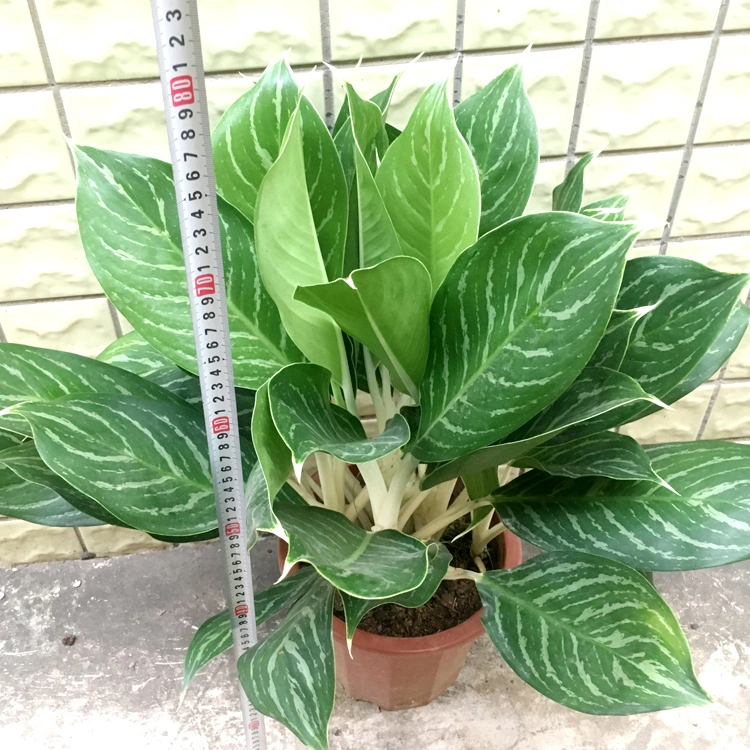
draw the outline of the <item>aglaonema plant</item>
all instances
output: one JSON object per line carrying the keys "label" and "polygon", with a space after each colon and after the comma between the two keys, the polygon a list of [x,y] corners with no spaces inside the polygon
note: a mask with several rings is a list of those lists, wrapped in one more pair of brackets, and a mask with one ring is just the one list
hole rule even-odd
{"label": "aglaonema plant", "polygon": [[[713,375],[732,353],[748,325],[749,311],[739,300],[749,276],[719,272],[670,255],[627,259],[638,229],[623,220],[624,195],[583,205],[585,156],[554,191],[552,211],[524,216],[538,165],[538,132],[518,67],[513,67],[453,109],[442,81],[425,90],[402,133],[385,120],[395,83],[369,101],[349,87],[332,135],[295,82],[285,61],[280,59],[221,117],[213,139],[250,525],[288,541],[287,568],[300,562],[302,570],[256,596],[259,622],[289,607],[281,625],[238,661],[242,685],[256,708],[286,724],[309,748],[325,749],[335,683],[332,625],[334,597],[341,597],[349,640],[364,614],[386,602],[416,608],[431,599],[443,579],[470,579],[482,598],[485,628],[501,655],[522,679],[560,704],[591,714],[627,714],[705,703],[679,623],[642,571],[680,571],[723,565],[750,557],[750,446],[712,441],[644,445],[613,429],[674,403]],[[185,274],[170,165],[154,159],[77,146],[77,214],[87,258],[104,291],[134,328],[95,359],[11,344],[0,345],[1,511],[40,523],[78,525],[109,522],[177,542],[217,535]],[[199,668],[231,645],[227,612],[204,622],[187,651],[185,688]],[[492,569],[487,545],[507,528],[544,551],[513,570]],[[471,538],[472,566],[460,567],[446,546],[457,521]],[[531,469],[508,482],[508,467]],[[195,193],[190,207],[201,212],[203,196]]]}

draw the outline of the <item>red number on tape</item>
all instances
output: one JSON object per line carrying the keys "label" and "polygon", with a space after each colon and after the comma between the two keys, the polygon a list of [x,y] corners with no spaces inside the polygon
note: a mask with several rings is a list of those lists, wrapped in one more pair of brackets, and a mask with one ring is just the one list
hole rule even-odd
{"label": "red number on tape", "polygon": [[249,607],[245,604],[236,606],[234,611],[236,616],[243,616],[249,614]]}
{"label": "red number on tape", "polygon": [[229,417],[223,416],[221,417],[217,417],[212,420],[212,430],[214,434],[218,434],[224,432],[229,432],[230,426],[230,422]]}
{"label": "red number on tape", "polygon": [[240,524],[235,522],[233,523],[226,524],[225,529],[225,534],[228,536],[235,535],[240,533]]}
{"label": "red number on tape", "polygon": [[196,277],[194,282],[196,294],[199,297],[215,294],[215,279],[213,274],[203,274]]}
{"label": "red number on tape", "polygon": [[193,83],[192,77],[188,75],[174,77],[170,81],[170,89],[172,105],[178,107],[194,103],[195,99]]}

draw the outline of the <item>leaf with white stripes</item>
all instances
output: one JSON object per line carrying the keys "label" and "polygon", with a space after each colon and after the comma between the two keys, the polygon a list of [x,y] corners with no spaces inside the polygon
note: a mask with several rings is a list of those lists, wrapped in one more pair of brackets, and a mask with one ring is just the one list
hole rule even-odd
{"label": "leaf with white stripes", "polygon": [[298,288],[294,297],[329,314],[343,330],[365,345],[385,363],[397,388],[402,392],[418,399],[418,386],[424,372],[429,344],[429,313],[432,296],[430,277],[423,264],[414,257],[402,256],[388,259],[372,267],[354,271],[347,280],[340,279],[327,284]]}
{"label": "leaf with white stripes", "polygon": [[594,352],[610,319],[620,282],[625,256],[637,233],[631,225],[601,222],[576,214],[550,212],[514,219],[483,237],[455,263],[434,301],[430,317],[430,351],[425,375],[420,386],[421,415],[418,438],[411,450],[421,460],[440,461],[451,459],[505,437],[556,399],[575,379]]}
{"label": "leaf with white stripes", "polygon": [[334,588],[326,581],[319,578],[296,603],[275,631],[240,657],[238,664],[240,681],[251,703],[258,711],[283,723],[311,750],[328,750],[327,731],[335,695],[335,675],[332,626]]}
{"label": "leaf with white stripes", "polygon": [[584,170],[596,155],[592,152],[585,155],[573,166],[562,183],[555,187],[553,191],[553,211],[581,212],[583,202],[584,186]]}
{"label": "leaf with white stripes", "polygon": [[354,524],[344,514],[324,508],[305,505],[291,505],[285,502],[276,504],[275,510],[289,538],[289,549],[286,562],[287,569],[296,563],[307,562],[314,566],[321,575],[341,590],[359,598],[383,599],[414,590],[424,582],[428,569],[428,546],[413,537],[392,529],[369,532]]}
{"label": "leaf with white stripes", "polygon": [[441,82],[429,87],[418,102],[402,135],[390,146],[376,174],[376,182],[394,225],[404,253],[420,260],[429,271],[434,289],[438,288],[458,256],[477,240],[481,205],[480,187],[477,168],[470,150],[456,126],[445,83]]}
{"label": "leaf with white stripes", "polygon": [[637,321],[651,308],[642,308],[635,310],[614,310],[611,317],[606,330],[596,350],[589,361],[588,366],[606,367],[615,370],[619,370],[627,350],[633,328]]}
{"label": "leaf with white stripes", "polygon": [[[66,396],[110,393],[136,396],[181,405],[184,401],[166,390],[137,375],[130,373],[115,366],[72,353],[17,344],[0,343],[0,409],[26,402],[45,403]],[[31,435],[28,423],[18,414],[9,414],[0,415],[0,424],[7,429],[26,435]]]}
{"label": "leaf with white stripes", "polygon": [[[59,496],[62,500],[87,518],[88,522],[75,523],[69,525],[95,525],[103,523],[129,528],[128,524],[123,523],[120,519],[110,513],[92,498],[77,490],[48,467],[41,458],[33,441],[28,441],[0,452],[0,465],[5,466],[23,480],[42,486]],[[48,525],[67,525],[60,523],[51,523]]]}
{"label": "leaf with white stripes", "polygon": [[626,194],[616,194],[616,195],[596,201],[592,202],[581,208],[580,213],[587,216],[604,221],[622,221],[629,198]]}
{"label": "leaf with white stripes", "polygon": [[563,705],[585,713],[599,715],[628,715],[684,706],[701,706],[711,701],[695,677],[687,642],[672,611],[642,574],[618,562],[580,553],[552,553],[540,555],[511,570],[486,572],[477,583],[484,608],[482,620],[489,635],[499,652],[519,677],[546,696]]}
{"label": "leaf with white stripes", "polygon": [[[198,372],[191,316],[186,286],[186,276],[171,165],[152,158],[78,146],[75,150],[78,178],[76,207],[81,236],[89,264],[106,294],[140,334],[160,352],[189,372]],[[252,225],[232,206],[219,199],[219,215],[236,385],[256,388],[281,367],[302,357],[282,327],[277,309],[261,284],[258,272]]]}
{"label": "leaf with white stripes", "polygon": [[264,284],[277,305],[286,330],[308,359],[327,368],[339,384],[343,383],[345,354],[340,330],[327,314],[312,309],[294,298],[296,287],[329,282],[329,278],[315,231],[315,227],[305,185],[300,116],[298,110],[291,121],[279,157],[267,173],[260,188],[256,205],[256,231],[259,265]]}
{"label": "leaf with white stripes", "polygon": [[431,467],[422,482],[422,488],[427,489],[455,477],[478,472],[510,462],[574,426],[631,403],[645,403],[653,400],[632,378],[610,369],[597,367],[585,367],[581,374],[557,400],[509,436],[506,442],[491,445],[469,453],[447,463]]}
{"label": "leaf with white stripes", "polygon": [[548,444],[532,450],[513,462],[513,466],[539,469],[550,475],[573,478],[595,476],[623,480],[640,480],[656,483],[663,486],[664,482],[653,469],[650,459],[639,443],[631,437],[611,432],[604,432],[553,445]]}
{"label": "leaf with white stripes", "polygon": [[[132,331],[114,342],[99,355],[97,359],[139,375],[184,399],[189,405],[202,406],[202,396],[198,377],[187,372],[178,367],[160,353],[136,332]],[[239,432],[241,436],[251,440],[251,423],[255,399],[254,391],[242,388],[235,388],[235,395]]]}
{"label": "leaf with white stripes", "polygon": [[[734,352],[742,340],[750,323],[750,309],[743,302],[738,302],[724,328],[693,370],[687,375],[663,397],[664,404],[672,404],[679,400],[715,375]],[[640,419],[658,410],[658,406],[652,405],[638,414],[637,418]]]}
{"label": "leaf with white stripes", "polygon": [[360,420],[344,409],[330,402],[330,373],[317,365],[302,364],[286,367],[269,381],[270,410],[278,432],[291,450],[295,469],[300,468],[305,459],[313,452],[324,452],[350,463],[364,463],[381,458],[406,444],[410,437],[409,425],[400,413],[389,420],[383,432],[374,438],[368,439]]}
{"label": "leaf with white stripes", "polygon": [[[233,643],[229,610],[224,610],[205,621],[198,629],[190,643],[186,653],[182,686],[182,693],[184,694],[196,673],[206,664],[227,650],[231,648]],[[256,593],[254,597],[255,623],[259,626],[282,610],[296,602],[309,587],[317,575],[313,567],[306,567],[267,589]]]}
{"label": "leaf with white stripes", "polygon": [[198,405],[201,401],[200,383],[197,377],[179,368],[147,342],[137,331],[132,331],[116,340],[105,349],[96,359],[136,374],[179,396],[192,405]]}
{"label": "leaf with white stripes", "polygon": [[646,390],[661,398],[695,368],[723,330],[734,310],[740,294],[750,279],[750,274],[732,274],[715,271],[693,261],[669,256],[647,256],[627,262],[618,303],[620,310],[649,305],[655,306],[634,328],[621,371],[635,378]]}
{"label": "leaf with white stripes", "polygon": [[[650,393],[662,400],[671,394],[685,393],[683,383],[692,388],[692,374],[699,369],[698,378],[717,361],[722,353],[730,354],[733,349],[733,340],[719,343],[716,356],[710,354],[707,367],[701,364],[709,352],[715,349],[720,336],[730,334],[726,326],[742,326],[743,311],[737,311],[738,298],[749,280],[750,275],[721,273],[696,262],[672,256],[647,256],[630,260],[626,265],[617,307],[622,310],[648,306],[653,308],[637,322],[632,332],[624,359],[619,369],[634,378]],[[650,411],[636,405],[620,409],[575,430],[574,436],[605,430],[639,418]]]}
{"label": "leaf with white stripes", "polygon": [[352,596],[343,591],[339,592],[343,605],[345,617],[347,644],[351,654],[351,645],[355,631],[362,619],[368,612],[377,607],[388,604],[394,604],[407,608],[417,608],[427,603],[435,593],[446,574],[452,558],[451,554],[443,544],[433,544],[428,547],[429,558],[427,574],[423,582],[414,590],[386,599],[365,599]]}
{"label": "leaf with white stripes", "polygon": [[102,522],[85,514],[70,504],[55,491],[43,485],[25,480],[9,468],[3,459],[5,451],[0,453],[0,514],[41,525],[59,527],[96,526]]}
{"label": "leaf with white stripes", "polygon": [[544,549],[581,550],[612,558],[648,571],[690,570],[723,565],[750,558],[750,446],[718,441],[701,441],[643,446],[653,468],[678,494],[652,482],[603,479],[571,479],[551,478],[539,472],[525,474],[499,490],[494,504],[506,526],[523,539]]}
{"label": "leaf with white stripes", "polygon": [[516,64],[458,105],[455,110],[456,125],[471,149],[479,171],[482,205],[479,234],[482,235],[524,212],[532,191],[538,166],[539,148],[539,136],[534,113],[524,87],[521,66]]}
{"label": "leaf with white stripes", "polygon": [[98,395],[85,397],[68,397],[44,404],[27,403],[12,408],[30,422],[39,454],[49,467],[77,489],[93,498],[118,518],[138,529],[163,535],[188,537],[213,530],[217,526],[213,486],[207,456],[207,442],[203,417],[195,408],[128,396]]}

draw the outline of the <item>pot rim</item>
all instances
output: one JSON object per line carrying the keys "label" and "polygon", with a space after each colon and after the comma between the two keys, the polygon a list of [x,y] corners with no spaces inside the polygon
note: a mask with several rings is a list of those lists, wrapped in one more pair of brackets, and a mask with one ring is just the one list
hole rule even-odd
{"label": "pot rim", "polygon": [[[370,633],[356,628],[353,639],[352,650],[361,649],[372,652],[385,653],[426,653],[440,651],[448,647],[460,646],[475,640],[486,631],[482,622],[483,607],[465,621],[449,629],[425,636],[407,637],[388,636]],[[508,569],[519,565],[522,560],[521,539],[506,530],[501,536],[503,542],[502,559],[502,569]],[[334,614],[333,621],[333,633],[335,638],[346,641],[346,631],[344,621]]]}

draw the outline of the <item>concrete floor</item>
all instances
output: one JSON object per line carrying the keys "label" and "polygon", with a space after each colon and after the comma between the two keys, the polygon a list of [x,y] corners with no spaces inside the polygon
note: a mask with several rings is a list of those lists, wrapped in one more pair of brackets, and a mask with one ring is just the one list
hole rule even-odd
{"label": "concrete floor", "polygon": [[[223,606],[218,548],[215,544],[141,553],[122,558],[38,564],[0,572],[0,749],[7,750],[238,750],[242,748],[236,694],[228,657],[217,660],[197,676],[181,710],[177,704],[184,652],[197,625]],[[711,706],[630,717],[589,717],[555,705],[521,682],[499,658],[486,636],[476,643],[456,685],[428,707],[397,713],[380,712],[376,707],[340,696],[331,723],[331,750],[674,750],[750,750],[750,618],[750,563],[712,571],[657,576],[656,584],[675,610],[690,640],[699,679],[716,701]],[[273,549],[263,542],[254,552],[258,588],[268,585],[276,574]],[[269,750],[296,750],[302,747],[283,727],[268,721]],[[62,645],[65,635],[76,635],[75,645]]]}

